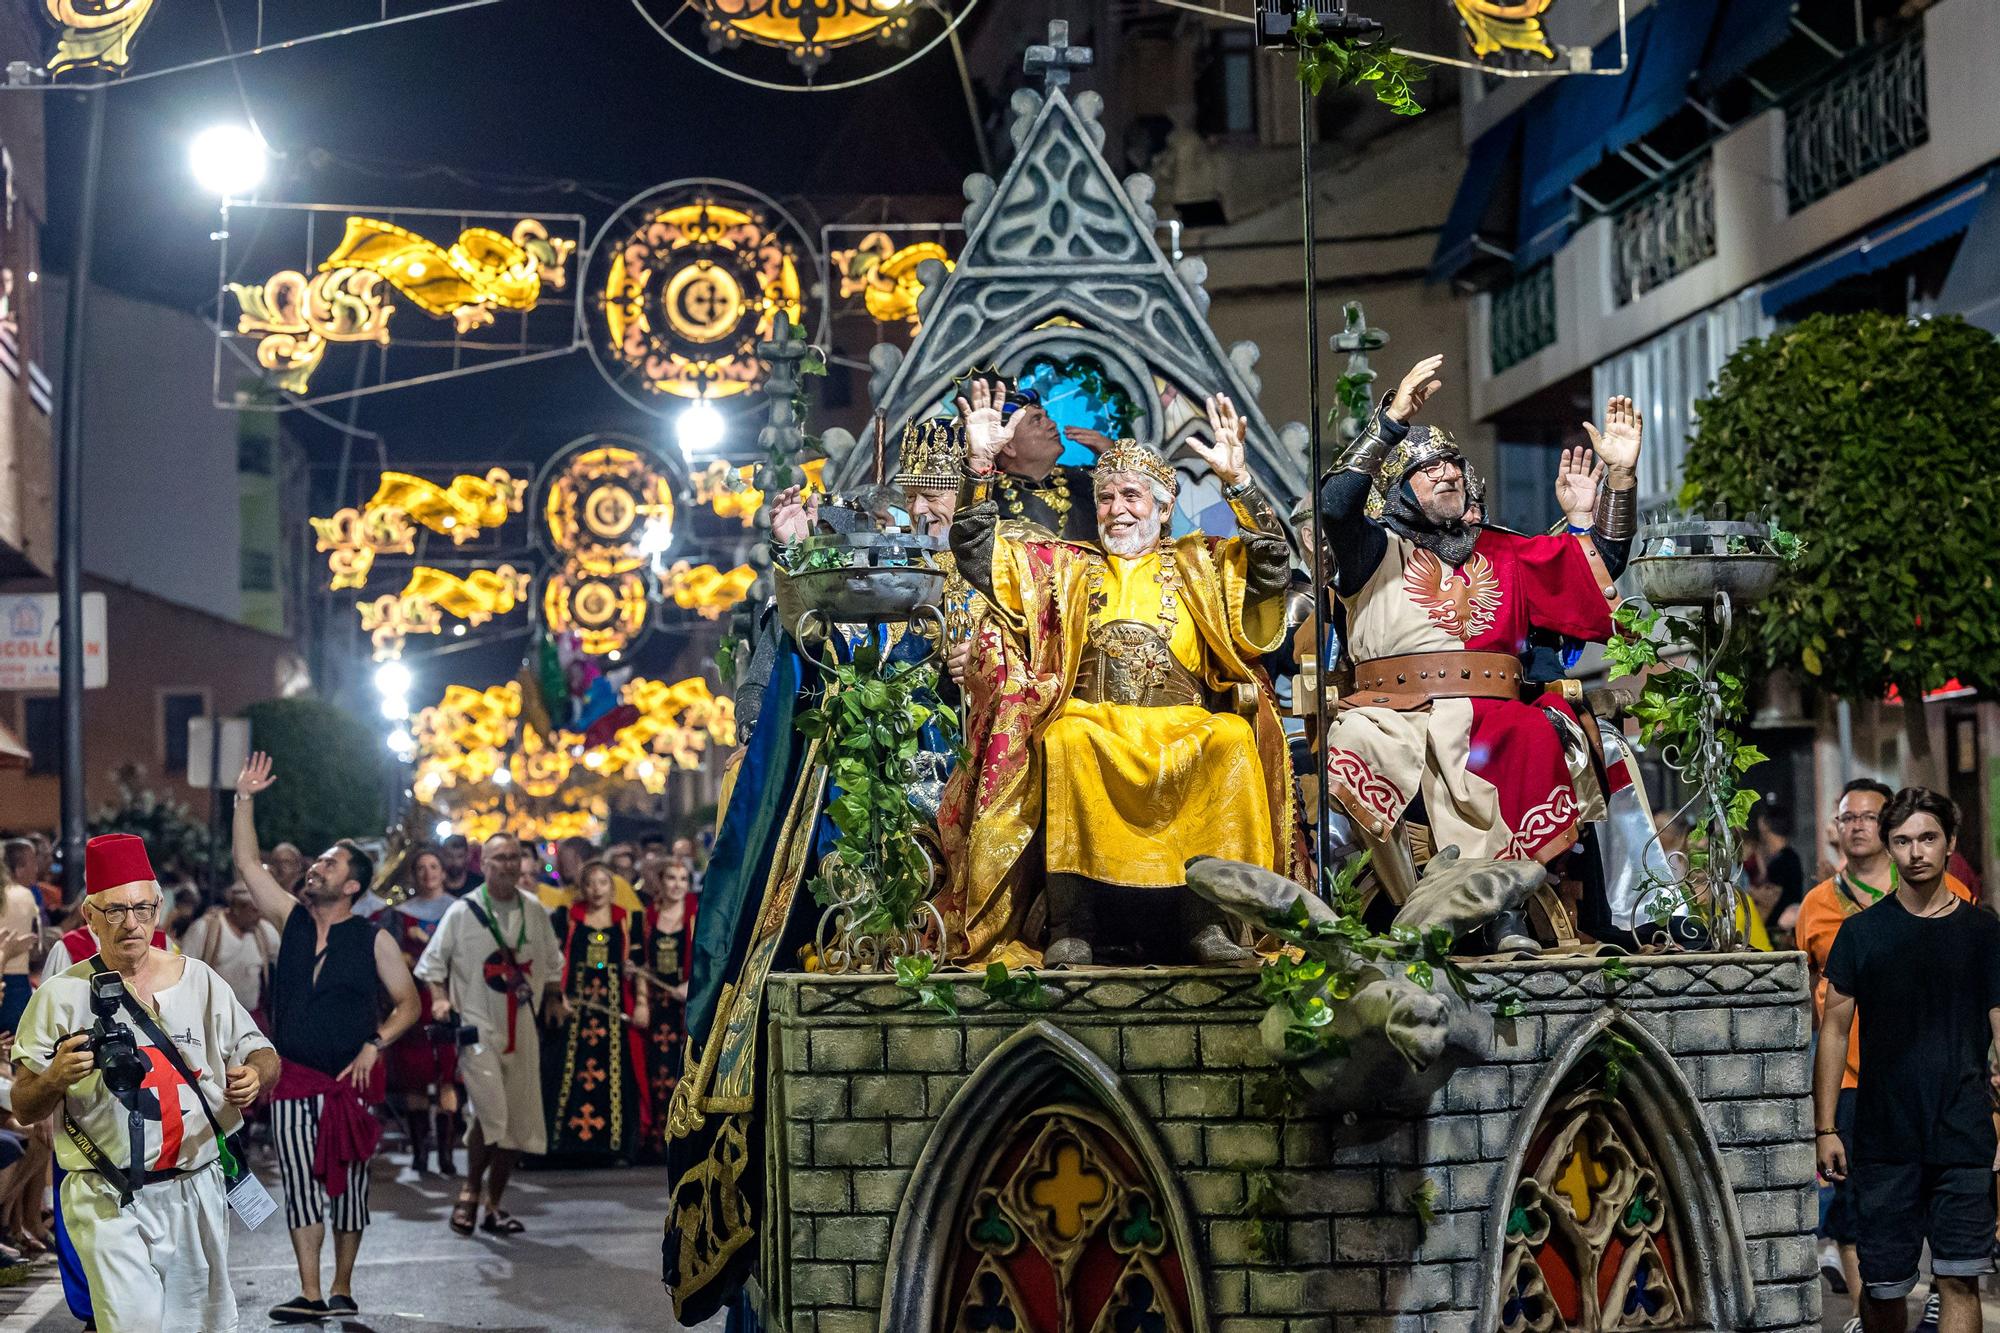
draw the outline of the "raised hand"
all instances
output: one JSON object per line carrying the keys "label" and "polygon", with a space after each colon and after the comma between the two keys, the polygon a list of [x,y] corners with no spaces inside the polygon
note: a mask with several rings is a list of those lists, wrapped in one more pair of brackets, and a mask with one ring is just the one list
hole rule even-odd
{"label": "raised hand", "polygon": [[1003,419],[1001,408],[1004,397],[1004,386],[996,382],[989,384],[985,379],[975,378],[968,382],[968,396],[956,399],[959,415],[966,425],[968,448],[968,470],[975,475],[987,475],[993,471],[999,455],[1011,440],[1018,417],[1012,422]]}
{"label": "raised hand", "polygon": [[1597,455],[1609,468],[1609,484],[1621,490],[1631,485],[1635,477],[1643,430],[1642,420],[1630,397],[1614,396],[1607,401],[1603,431],[1587,421],[1582,424]]}
{"label": "raised hand", "polygon": [[806,493],[803,487],[794,486],[778,494],[771,507],[771,525],[772,541],[780,543],[793,543],[810,535],[818,514],[819,496],[817,492]]}
{"label": "raised hand", "polygon": [[1187,439],[1188,448],[1207,465],[1218,480],[1226,486],[1238,486],[1249,479],[1242,419],[1227,395],[1215,395],[1206,400],[1207,416],[1214,439],[1212,444],[1205,443],[1197,435]]}
{"label": "raised hand", "polygon": [[250,754],[236,782],[235,791],[240,796],[253,796],[270,788],[276,781],[271,760],[266,753],[260,751]]}
{"label": "raised hand", "polygon": [[1572,527],[1587,528],[1593,523],[1599,487],[1606,472],[1605,465],[1586,448],[1574,447],[1559,451],[1555,490],[1558,505]]}
{"label": "raised hand", "polygon": [[1407,424],[1442,385],[1437,375],[1444,358],[1439,354],[1425,358],[1410,369],[1399,384],[1386,415],[1398,423]]}

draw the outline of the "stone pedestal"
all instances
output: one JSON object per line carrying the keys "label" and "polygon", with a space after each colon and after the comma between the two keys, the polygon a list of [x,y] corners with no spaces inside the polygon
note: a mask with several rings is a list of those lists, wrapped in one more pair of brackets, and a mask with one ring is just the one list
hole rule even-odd
{"label": "stone pedestal", "polygon": [[[1253,970],[1153,970],[1047,974],[1042,1008],[1022,1009],[987,997],[970,977],[956,987],[959,1018],[915,1008],[912,996],[879,977],[773,976],[769,993],[767,1226],[762,1270],[771,1327],[797,1333],[943,1333],[973,1189],[1013,1120],[1050,1101],[1087,1102],[1158,1199],[1170,1258],[1186,1276],[1183,1320],[1191,1333],[1455,1332],[1521,1327],[1522,1262],[1548,1213],[1590,1208],[1589,1184],[1628,1168],[1639,1183],[1622,1208],[1636,1248],[1671,1270],[1683,1327],[1800,1331],[1818,1327],[1806,965],[1800,954],[1727,954],[1626,960],[1622,979],[1594,960],[1475,965],[1481,992],[1517,995],[1521,1012],[1501,1020],[1491,1060],[1458,1071],[1418,1117],[1328,1120],[1262,1111],[1275,1068],[1257,1036],[1264,1009]],[[1559,1175],[1548,1144],[1574,1106],[1602,1112],[1584,1138],[1623,1125],[1631,1150],[1599,1144]],[[1664,1207],[1668,1219],[1646,1238],[1646,1216]],[[1546,1160],[1543,1183],[1520,1182]]]}

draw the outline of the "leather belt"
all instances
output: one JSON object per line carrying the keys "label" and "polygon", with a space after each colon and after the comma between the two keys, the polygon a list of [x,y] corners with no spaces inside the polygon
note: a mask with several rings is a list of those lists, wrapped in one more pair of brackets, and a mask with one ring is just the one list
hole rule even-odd
{"label": "leather belt", "polygon": [[1354,667],[1352,693],[1341,697],[1342,707],[1386,707],[1402,711],[1421,707],[1434,700],[1448,698],[1521,698],[1524,675],[1521,661],[1509,654],[1477,651],[1442,651],[1372,659],[1360,662]]}
{"label": "leather belt", "polygon": [[1094,628],[1082,654],[1072,695],[1078,701],[1140,707],[1201,706],[1205,700],[1200,682],[1178,661],[1166,639],[1151,627],[1135,620],[1110,621]]}

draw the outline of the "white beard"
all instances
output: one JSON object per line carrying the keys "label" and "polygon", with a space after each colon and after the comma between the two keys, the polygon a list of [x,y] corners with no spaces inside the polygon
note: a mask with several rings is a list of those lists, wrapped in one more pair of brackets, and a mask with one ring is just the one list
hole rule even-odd
{"label": "white beard", "polygon": [[1126,535],[1121,538],[1113,537],[1106,526],[1101,524],[1099,531],[1100,544],[1107,553],[1124,558],[1135,559],[1146,555],[1157,546],[1162,531],[1162,519],[1156,514],[1153,518],[1142,522],[1127,531]]}

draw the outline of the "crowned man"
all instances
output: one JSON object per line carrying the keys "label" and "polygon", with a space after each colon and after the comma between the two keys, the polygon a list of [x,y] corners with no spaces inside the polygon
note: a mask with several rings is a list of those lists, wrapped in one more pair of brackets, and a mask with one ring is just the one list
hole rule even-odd
{"label": "crowned man", "polygon": [[[1590,772],[1583,734],[1569,705],[1553,693],[1525,702],[1521,658],[1533,630],[1599,642],[1609,639],[1617,600],[1607,556],[1622,568],[1634,530],[1641,420],[1627,397],[1609,400],[1604,429],[1583,423],[1602,469],[1564,468],[1559,497],[1572,518],[1569,532],[1527,537],[1468,519],[1471,474],[1455,441],[1441,428],[1408,424],[1437,386],[1438,356],[1413,368],[1321,486],[1320,499],[1354,666],[1353,689],[1340,700],[1328,747],[1329,786],[1370,849],[1400,850],[1397,827],[1418,803],[1433,847],[1457,846],[1462,856],[1552,861],[1576,842],[1580,820],[1593,817],[1572,775]],[[1375,858],[1394,894],[1407,892],[1410,869],[1399,853]],[[1577,512],[1592,517],[1587,532],[1576,527]],[[1584,783],[1588,798],[1599,799],[1594,781]]]}
{"label": "crowned man", "polygon": [[1241,420],[1226,397],[1208,403],[1214,443],[1188,442],[1224,486],[1243,534],[1227,539],[1167,535],[1179,482],[1161,454],[1127,439],[1102,452],[1093,476],[1098,546],[1063,541],[1021,523],[1003,523],[994,498],[994,470],[1009,433],[989,387],[976,381],[958,407],[968,426],[968,479],[951,534],[958,567],[1017,645],[1021,668],[1009,683],[1008,727],[991,731],[976,758],[981,787],[959,812],[954,888],[964,890],[964,958],[983,959],[1018,940],[1026,901],[1012,873],[1038,828],[1042,835],[1049,942],[1042,959],[1048,965],[1086,965],[1105,946],[1158,932],[1146,945],[1206,962],[1237,961],[1246,955],[1186,891],[1186,862],[1211,855],[1287,871],[1290,775],[1282,729],[1250,663],[1282,639],[1290,554],[1280,526],[1248,473]]}

